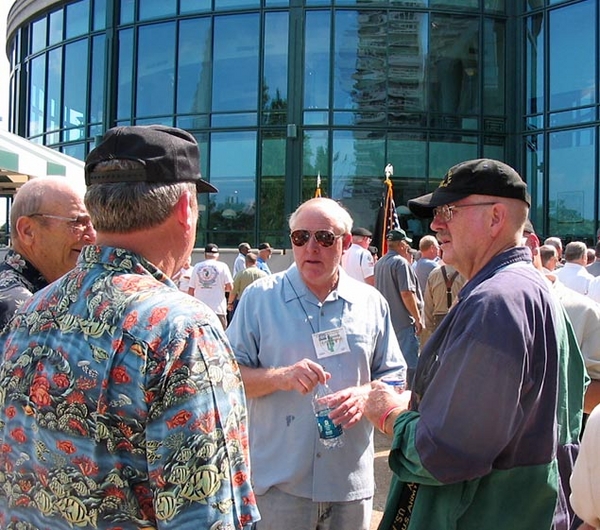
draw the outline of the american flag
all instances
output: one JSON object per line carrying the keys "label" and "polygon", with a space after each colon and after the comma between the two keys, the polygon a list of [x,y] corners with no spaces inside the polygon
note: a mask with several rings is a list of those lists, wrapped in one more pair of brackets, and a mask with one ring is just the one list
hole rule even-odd
{"label": "american flag", "polygon": [[393,191],[393,184],[390,177],[393,175],[393,165],[387,164],[385,168],[385,178],[384,183],[386,186],[385,195],[382,200],[378,214],[377,227],[377,233],[380,237],[379,246],[381,256],[385,255],[387,251],[387,235],[391,230],[400,228],[400,224],[395,205]]}

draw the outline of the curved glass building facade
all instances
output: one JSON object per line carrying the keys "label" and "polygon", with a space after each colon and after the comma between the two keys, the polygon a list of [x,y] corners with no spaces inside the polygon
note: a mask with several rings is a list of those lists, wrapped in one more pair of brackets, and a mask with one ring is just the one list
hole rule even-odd
{"label": "curved glass building facade", "polygon": [[[82,159],[105,130],[115,125],[160,123],[188,129],[200,143],[203,175],[219,188],[219,193],[203,198],[198,245],[209,240],[223,246],[236,246],[242,240],[288,248],[287,217],[301,201],[314,195],[318,175],[325,195],[339,200],[351,211],[357,225],[374,228],[383,192],[384,166],[392,164],[396,205],[436,187],[448,167],[466,158],[497,157],[516,167],[527,180],[534,200],[531,216],[540,234],[594,240],[598,222],[598,7],[596,1],[410,0],[92,0],[64,1],[16,0],[9,14],[7,49],[11,66],[10,131]],[[400,221],[417,238],[428,230],[427,223],[414,219],[399,206]]]}

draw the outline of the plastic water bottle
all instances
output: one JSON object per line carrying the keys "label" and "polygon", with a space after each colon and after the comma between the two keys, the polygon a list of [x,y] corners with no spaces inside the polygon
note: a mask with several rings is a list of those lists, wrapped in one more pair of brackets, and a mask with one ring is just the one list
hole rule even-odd
{"label": "plastic water bottle", "polygon": [[334,448],[343,446],[344,442],[344,435],[342,427],[333,423],[329,416],[331,409],[323,399],[333,393],[329,387],[325,384],[319,384],[316,388],[313,397],[313,407],[317,422],[320,440],[323,445],[328,448]]}

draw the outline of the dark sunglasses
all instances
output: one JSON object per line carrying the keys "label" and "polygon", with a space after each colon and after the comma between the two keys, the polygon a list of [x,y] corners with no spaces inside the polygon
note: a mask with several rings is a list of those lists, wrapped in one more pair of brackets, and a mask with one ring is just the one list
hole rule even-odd
{"label": "dark sunglasses", "polygon": [[337,235],[330,231],[326,230],[318,230],[314,232],[306,230],[295,230],[291,232],[290,237],[291,241],[294,246],[304,246],[310,239],[312,235],[320,246],[325,247],[331,247],[337,239],[343,236],[343,234]]}

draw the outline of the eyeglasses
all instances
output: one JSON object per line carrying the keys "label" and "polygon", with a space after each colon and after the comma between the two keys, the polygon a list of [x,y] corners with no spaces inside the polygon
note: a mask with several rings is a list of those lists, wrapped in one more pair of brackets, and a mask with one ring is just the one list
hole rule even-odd
{"label": "eyeglasses", "polygon": [[92,227],[92,223],[89,216],[68,217],[42,213],[34,213],[29,215],[29,217],[40,217],[59,220],[67,222],[68,225],[72,232],[76,233],[80,233]]}
{"label": "eyeglasses", "polygon": [[336,235],[332,231],[324,230],[318,230],[313,232],[306,230],[295,230],[290,233],[290,238],[293,245],[298,247],[303,246],[309,242],[312,235],[319,245],[326,248],[332,246],[337,239],[342,237],[344,234]]}
{"label": "eyeglasses", "polygon": [[479,206],[490,205],[496,204],[496,202],[480,202],[482,203],[477,203],[458,205],[444,205],[439,207],[433,208],[433,214],[434,218],[438,217],[444,222],[450,222],[453,217],[453,213],[457,210],[464,208],[475,206]]}

